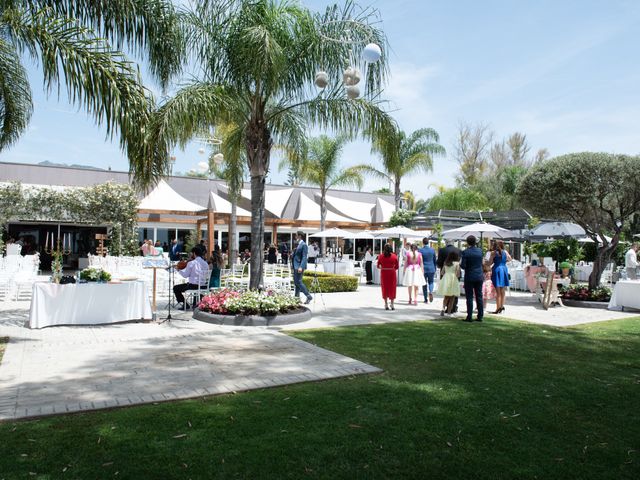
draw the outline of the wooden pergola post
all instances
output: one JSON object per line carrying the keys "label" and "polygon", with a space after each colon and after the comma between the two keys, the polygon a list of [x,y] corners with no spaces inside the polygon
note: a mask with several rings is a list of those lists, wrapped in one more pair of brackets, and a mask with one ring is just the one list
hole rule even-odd
{"label": "wooden pergola post", "polygon": [[215,242],[215,231],[214,233],[215,215],[213,209],[208,209],[207,214],[207,244],[208,248],[207,257],[208,259],[213,250]]}
{"label": "wooden pergola post", "polygon": [[275,223],[273,223],[272,228],[272,244],[276,245],[276,248],[278,248],[277,235],[277,229],[278,231],[277,224]]}

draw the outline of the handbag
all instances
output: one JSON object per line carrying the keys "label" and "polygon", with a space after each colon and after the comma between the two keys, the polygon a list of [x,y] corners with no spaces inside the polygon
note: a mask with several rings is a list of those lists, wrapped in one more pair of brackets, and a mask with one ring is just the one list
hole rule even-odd
{"label": "handbag", "polygon": [[61,277],[60,280],[59,284],[75,284],[76,282],[76,278],[75,280],[74,276],[69,275],[65,275]]}

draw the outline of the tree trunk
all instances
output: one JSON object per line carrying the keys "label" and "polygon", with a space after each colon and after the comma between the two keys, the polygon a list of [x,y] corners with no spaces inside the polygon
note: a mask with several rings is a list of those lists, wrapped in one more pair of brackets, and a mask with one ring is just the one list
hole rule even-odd
{"label": "tree trunk", "polygon": [[232,201],[230,218],[228,234],[228,247],[229,255],[228,259],[229,263],[229,269],[235,263],[237,256],[236,242],[237,220],[237,204],[238,198],[234,196],[231,199]]}
{"label": "tree trunk", "polygon": [[618,235],[615,234],[610,244],[597,248],[596,257],[593,264],[593,268],[588,281],[590,290],[599,287],[602,273],[610,261],[612,253],[615,251],[618,243]]}
{"label": "tree trunk", "polygon": [[[320,228],[321,232],[325,230],[325,226],[327,213],[326,198],[326,191],[323,189],[321,189],[321,201],[320,205],[321,211]],[[323,257],[326,253],[326,247],[327,241],[326,237],[321,237],[321,254]]]}
{"label": "tree trunk", "polygon": [[263,248],[264,236],[264,212],[266,176],[268,172],[272,142],[270,133],[264,122],[264,106],[256,99],[247,131],[246,141],[247,159],[251,177],[251,243],[250,276],[249,288],[253,290],[258,289],[262,283],[263,278],[263,260],[264,252]]}
{"label": "tree trunk", "polygon": [[396,176],[395,179],[394,191],[395,201],[395,207],[396,211],[401,208],[400,207],[401,196],[400,181],[400,177]]}

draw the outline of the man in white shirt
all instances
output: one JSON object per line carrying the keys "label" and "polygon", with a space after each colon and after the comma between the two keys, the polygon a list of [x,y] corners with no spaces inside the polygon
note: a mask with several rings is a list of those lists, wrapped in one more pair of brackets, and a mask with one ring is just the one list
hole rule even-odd
{"label": "man in white shirt", "polygon": [[[202,258],[205,253],[198,245],[191,250],[193,259],[189,260],[186,267],[178,272],[182,277],[187,278],[187,283],[176,285],[173,288],[177,303],[185,304],[184,292],[187,290],[197,290],[199,285],[204,288],[208,289],[207,283],[209,279],[209,268],[207,262]],[[188,304],[184,308],[191,308]]]}
{"label": "man in white shirt", "polygon": [[638,264],[637,257],[637,252],[639,245],[638,243],[634,243],[629,250],[625,253],[625,265],[628,279],[633,280],[637,280],[637,268]]}
{"label": "man in white shirt", "polygon": [[316,264],[316,259],[319,253],[319,248],[318,250],[317,242],[314,242],[309,246],[308,251],[308,263]]}

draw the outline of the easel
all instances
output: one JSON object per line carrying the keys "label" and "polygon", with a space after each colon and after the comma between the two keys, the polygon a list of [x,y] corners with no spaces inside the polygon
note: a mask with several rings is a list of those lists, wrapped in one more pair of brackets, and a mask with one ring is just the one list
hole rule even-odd
{"label": "easel", "polygon": [[157,277],[157,270],[160,269],[166,270],[169,266],[167,260],[162,257],[158,258],[146,258],[143,260],[142,267],[147,269],[149,268],[153,269],[153,280],[152,303],[152,313],[154,317],[154,321],[157,314],[156,309],[156,299]]}

